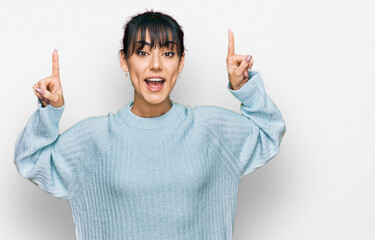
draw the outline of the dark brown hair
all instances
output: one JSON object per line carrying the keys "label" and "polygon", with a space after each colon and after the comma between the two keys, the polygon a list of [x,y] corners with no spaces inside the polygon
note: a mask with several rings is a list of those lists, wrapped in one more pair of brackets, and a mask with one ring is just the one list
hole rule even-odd
{"label": "dark brown hair", "polygon": [[[155,12],[151,10],[132,16],[130,19],[124,26],[124,34],[122,42],[123,48],[119,52],[123,51],[126,59],[127,59],[136,51],[138,51],[144,47],[145,43],[146,35],[146,31],[148,30],[150,36],[151,44],[150,48],[152,49],[158,45],[159,48],[164,47],[170,47],[172,48],[177,47],[177,54],[180,58],[185,50],[184,45],[184,34],[181,27],[174,18],[169,15],[159,12]],[[136,44],[139,35],[140,33],[140,43]]]}

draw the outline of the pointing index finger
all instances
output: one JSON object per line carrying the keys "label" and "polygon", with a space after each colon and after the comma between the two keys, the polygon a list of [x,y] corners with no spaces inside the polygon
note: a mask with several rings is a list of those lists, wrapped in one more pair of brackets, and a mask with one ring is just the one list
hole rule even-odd
{"label": "pointing index finger", "polygon": [[234,38],[233,34],[231,30],[228,30],[228,57],[235,55],[234,42]]}
{"label": "pointing index finger", "polygon": [[52,76],[55,77],[59,78],[59,60],[58,56],[57,49],[54,49],[54,51],[52,57],[53,66],[52,67]]}

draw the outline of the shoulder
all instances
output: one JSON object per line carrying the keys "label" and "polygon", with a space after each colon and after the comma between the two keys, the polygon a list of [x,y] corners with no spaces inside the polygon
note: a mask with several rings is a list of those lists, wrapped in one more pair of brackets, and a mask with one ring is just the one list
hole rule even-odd
{"label": "shoulder", "polygon": [[71,139],[73,140],[79,137],[80,138],[88,140],[98,140],[106,138],[110,129],[109,124],[110,114],[106,115],[100,115],[87,117],[79,121],[62,133],[61,136],[64,139]]}
{"label": "shoulder", "polygon": [[252,132],[250,120],[243,115],[228,109],[218,106],[197,106],[191,110],[194,114],[194,120],[196,127],[200,129],[207,137],[213,141],[216,141],[218,138],[229,144],[235,137],[240,135],[245,135],[242,133],[247,133]]}
{"label": "shoulder", "polygon": [[214,115],[219,116],[223,115],[227,115],[238,114],[230,110],[219,106],[209,105],[198,105],[192,109],[192,111],[196,117],[201,118],[209,117]]}
{"label": "shoulder", "polygon": [[87,117],[79,121],[70,128],[81,131],[82,131],[86,129],[94,129],[98,130],[103,128],[107,126],[109,117],[105,115],[102,115],[98,116],[93,116]]}
{"label": "shoulder", "polygon": [[210,106],[200,106],[193,107],[192,111],[194,115],[195,120],[198,122],[208,126],[218,127],[221,125],[225,125],[229,123],[247,122],[245,121],[249,120],[244,116],[243,115],[228,109],[218,106],[208,105]]}

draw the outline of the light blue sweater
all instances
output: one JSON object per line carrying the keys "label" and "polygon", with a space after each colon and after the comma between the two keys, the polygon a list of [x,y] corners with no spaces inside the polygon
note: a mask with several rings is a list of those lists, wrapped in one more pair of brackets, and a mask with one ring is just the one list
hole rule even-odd
{"label": "light blue sweater", "polygon": [[242,177],[266,163],[277,154],[286,129],[281,113],[265,91],[262,78],[258,71],[249,71],[250,80],[238,90],[231,90],[229,81],[227,88],[241,103],[241,114],[216,106],[198,106],[193,109],[172,101],[172,107],[168,112],[158,117],[150,118],[143,118],[131,113],[130,108],[133,102],[119,109],[118,113],[86,118],[60,134],[58,124],[65,106],[58,108],[48,105],[44,108],[38,98],[38,108],[28,121],[26,126],[18,136],[15,148],[15,164],[20,174],[31,181],[52,196],[69,200],[72,210],[77,240],[117,240],[124,239],[159,240],[231,240],[233,233],[239,183]]}

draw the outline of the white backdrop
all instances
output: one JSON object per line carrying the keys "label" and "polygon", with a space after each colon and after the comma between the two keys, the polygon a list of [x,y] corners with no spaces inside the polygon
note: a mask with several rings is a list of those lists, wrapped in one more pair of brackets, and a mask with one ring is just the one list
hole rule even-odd
{"label": "white backdrop", "polygon": [[263,77],[266,91],[282,112],[287,128],[279,154],[266,165],[243,178],[240,185],[234,235],[235,240],[255,239],[260,240],[375,239],[375,173],[375,127],[375,98],[372,94],[375,85],[374,8],[371,0],[326,0],[304,1],[295,0],[277,1],[191,1],[182,3],[175,1],[85,1],[25,0],[0,2],[0,45],[1,113],[0,210],[0,239],[74,239],[74,227],[69,202],[49,196],[30,182],[19,175],[13,163],[15,141],[28,119],[37,108],[37,99],[32,90],[34,82],[51,75],[53,49],[58,48],[60,60],[60,73],[66,105],[60,124],[60,133],[86,117],[113,113],[133,99],[133,87],[120,68],[118,51],[121,47],[123,25],[130,16],[148,9],[159,10],[172,15],[182,26],[185,33],[186,57],[185,68],[171,95],[171,99],[185,105],[217,105],[240,113],[240,102],[226,90],[227,81],[226,62],[228,27],[234,32],[236,54],[253,54],[254,64],[253,69],[259,70]]}

